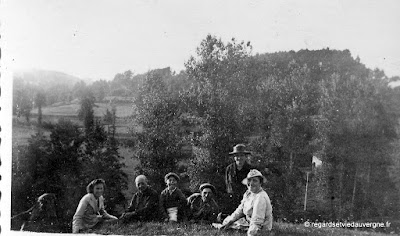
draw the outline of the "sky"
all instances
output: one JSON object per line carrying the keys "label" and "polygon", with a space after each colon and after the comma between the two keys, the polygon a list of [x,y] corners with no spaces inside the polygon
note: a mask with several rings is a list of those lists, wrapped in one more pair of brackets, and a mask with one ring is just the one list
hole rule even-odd
{"label": "sky", "polygon": [[209,33],[227,42],[233,37],[240,41],[250,41],[253,47],[253,54],[306,49],[313,50],[327,48],[340,50],[349,49],[353,57],[360,56],[361,62],[371,69],[378,68],[384,70],[388,76],[400,75],[400,1],[396,0],[282,0],[276,1],[262,0],[203,0],[199,1],[183,0],[64,0],[2,0],[1,5],[1,23],[3,68],[10,71],[25,69],[39,69],[61,71],[81,78],[102,79],[110,80],[118,73],[131,70],[136,74],[146,72],[151,69],[170,67],[177,72],[184,69],[184,62],[196,53],[196,49]]}

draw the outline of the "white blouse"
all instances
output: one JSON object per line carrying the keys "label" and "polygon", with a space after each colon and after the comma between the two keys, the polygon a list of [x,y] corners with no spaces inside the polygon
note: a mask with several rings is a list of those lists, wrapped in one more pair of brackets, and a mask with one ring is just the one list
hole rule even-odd
{"label": "white blouse", "polygon": [[272,207],[270,199],[267,193],[262,189],[257,193],[252,193],[251,191],[247,190],[243,196],[241,203],[235,211],[229,216],[223,222],[235,221],[245,216],[245,222],[239,220],[238,222],[245,227],[248,226],[248,235],[255,235],[261,230],[272,230],[272,223],[273,219],[272,214]]}

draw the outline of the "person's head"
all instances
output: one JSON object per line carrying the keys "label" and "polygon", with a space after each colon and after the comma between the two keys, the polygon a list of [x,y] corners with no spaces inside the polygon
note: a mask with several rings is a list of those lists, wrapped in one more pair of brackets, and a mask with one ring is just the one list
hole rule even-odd
{"label": "person's head", "polygon": [[200,189],[201,195],[203,202],[206,202],[210,201],[213,197],[216,191],[214,186],[208,183],[205,183],[201,185],[199,189]]}
{"label": "person's head", "polygon": [[167,186],[170,190],[172,190],[176,188],[178,183],[180,179],[178,175],[172,172],[171,172],[167,174],[164,179]]}
{"label": "person's head", "polygon": [[256,193],[260,191],[263,183],[267,182],[266,181],[265,177],[263,176],[261,172],[255,169],[252,169],[248,174],[246,179],[243,180],[243,183],[247,185],[249,191]]}
{"label": "person's head", "polygon": [[86,188],[87,192],[87,193],[91,193],[97,198],[98,198],[103,195],[106,185],[105,186],[105,181],[102,179],[95,179],[88,184]]}
{"label": "person's head", "polygon": [[233,147],[233,151],[228,154],[232,156],[233,156],[235,161],[238,166],[242,166],[246,161],[247,159],[247,155],[249,155],[252,153],[250,152],[245,150],[246,148],[247,147],[243,144],[237,144],[237,145]]}
{"label": "person's head", "polygon": [[135,184],[137,189],[141,192],[142,192],[147,189],[148,185],[148,181],[146,176],[144,175],[140,175],[135,178]]}

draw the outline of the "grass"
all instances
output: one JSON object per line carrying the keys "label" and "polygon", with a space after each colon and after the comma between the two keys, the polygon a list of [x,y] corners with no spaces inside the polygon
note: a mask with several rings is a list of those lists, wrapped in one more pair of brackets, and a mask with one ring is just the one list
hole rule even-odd
{"label": "grass", "polygon": [[[212,235],[229,236],[245,236],[247,232],[243,231],[228,230],[230,231],[219,231],[218,229],[214,229],[211,225],[189,224],[185,224],[181,223],[177,224],[152,223],[142,223],[135,223],[123,225],[116,223],[104,226],[94,232],[95,234],[110,235],[166,235],[189,236],[208,236]],[[381,233],[373,232],[360,231],[338,228],[307,228],[303,225],[297,224],[284,223],[274,222],[272,231],[275,236],[281,235],[283,236],[296,235],[325,236],[377,236],[390,235]]]}

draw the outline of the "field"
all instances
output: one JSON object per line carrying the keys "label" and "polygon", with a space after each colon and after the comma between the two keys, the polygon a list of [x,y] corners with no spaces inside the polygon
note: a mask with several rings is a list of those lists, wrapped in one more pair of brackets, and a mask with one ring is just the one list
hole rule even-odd
{"label": "field", "polygon": [[[42,108],[42,112],[44,116],[77,116],[80,105],[79,103],[73,103],[69,104],[62,104],[55,106],[48,106]],[[133,114],[134,109],[131,103],[120,103],[116,105],[116,116],[120,118],[128,117]],[[94,113],[95,117],[101,117],[105,114],[107,109],[110,111],[112,110],[112,106],[107,103],[96,103],[94,109]],[[36,116],[39,110],[35,109],[31,113]]]}
{"label": "field", "polygon": [[[12,141],[13,149],[19,145],[28,145],[28,139],[37,132],[37,108],[31,111],[31,115],[32,113],[29,124],[24,117],[13,117]],[[42,108],[42,118],[43,122],[47,122],[56,123],[61,117],[72,121],[82,127],[82,121],[79,120],[77,116],[80,105],[77,103],[72,103],[70,104],[61,104],[57,106],[48,106]],[[122,103],[116,105],[116,114],[117,118],[116,123],[116,137],[121,140],[125,140],[128,136],[131,128],[139,129],[137,126],[133,125],[129,118],[132,114],[133,110],[133,106],[128,103]],[[119,146],[119,153],[123,158],[123,163],[125,164],[124,171],[128,176],[128,188],[124,193],[127,199],[129,200],[135,190],[134,181],[134,167],[138,165],[138,160],[133,157],[133,153],[131,149],[124,146]],[[99,119],[103,117],[108,108],[111,112],[112,107],[106,103],[96,103],[96,107],[94,107],[94,111],[95,117]],[[49,132],[45,131],[44,134],[49,136]]]}

